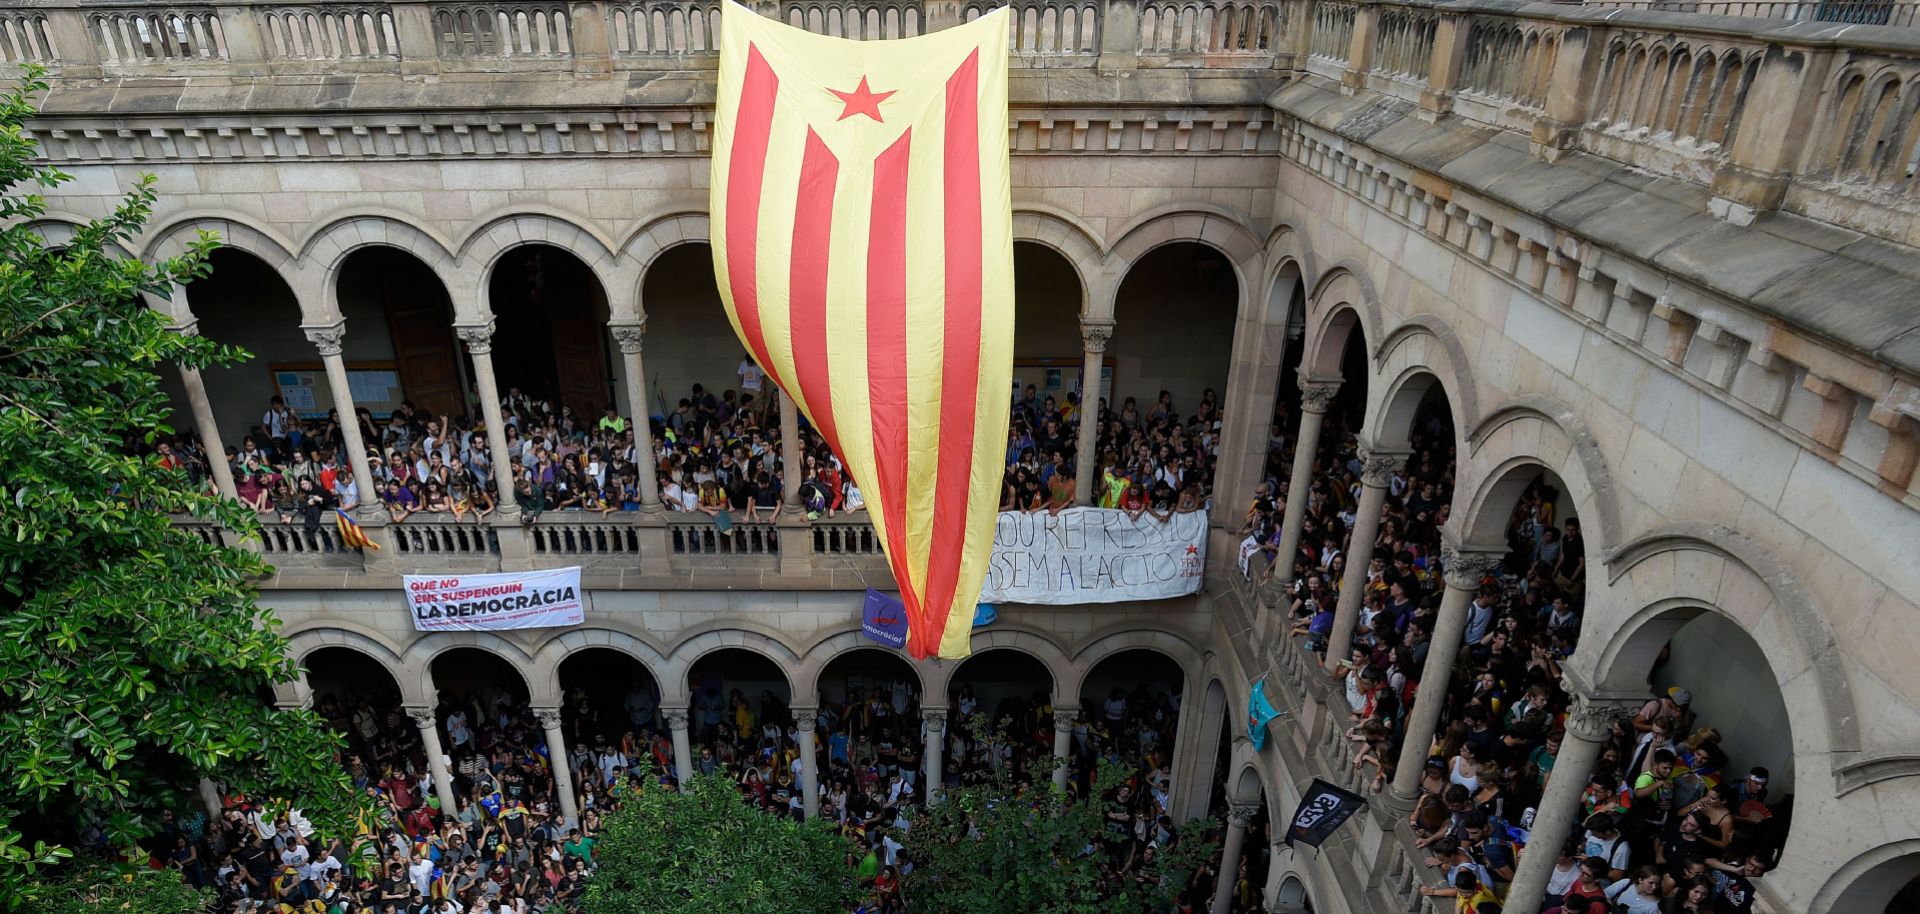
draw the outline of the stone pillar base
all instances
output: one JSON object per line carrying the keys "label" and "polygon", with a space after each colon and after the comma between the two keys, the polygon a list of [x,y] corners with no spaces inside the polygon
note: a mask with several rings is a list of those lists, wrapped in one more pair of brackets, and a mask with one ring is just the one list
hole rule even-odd
{"label": "stone pillar base", "polygon": [[812,574],[812,527],[801,515],[783,511],[776,523],[779,547],[779,573],[783,576],[807,576]]}

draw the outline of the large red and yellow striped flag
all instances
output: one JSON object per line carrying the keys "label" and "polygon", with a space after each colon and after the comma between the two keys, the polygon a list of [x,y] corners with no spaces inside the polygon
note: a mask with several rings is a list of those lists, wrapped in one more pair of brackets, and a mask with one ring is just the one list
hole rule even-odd
{"label": "large red and yellow striped flag", "polygon": [[1007,23],[1005,10],[930,35],[891,41],[855,41],[819,36],[760,18],[730,2],[723,17],[711,188],[712,240],[717,281],[735,329],[752,355],[816,426],[861,487],[909,615],[909,652],[917,658],[967,656],[972,618],[990,557],[1004,459],[1013,337],[1012,239],[1007,118]]}

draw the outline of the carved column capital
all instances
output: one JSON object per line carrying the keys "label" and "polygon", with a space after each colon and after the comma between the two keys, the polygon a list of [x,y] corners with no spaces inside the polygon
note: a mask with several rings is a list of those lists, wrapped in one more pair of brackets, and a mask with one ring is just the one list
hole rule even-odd
{"label": "carved column capital", "polygon": [[471,354],[476,356],[491,353],[491,340],[494,335],[496,326],[494,320],[489,320],[482,324],[456,325],[455,330],[457,337],[464,343]]}
{"label": "carved column capital", "polygon": [[1053,713],[1055,732],[1071,732],[1074,728],[1079,713],[1078,709],[1056,709]]}
{"label": "carved column capital", "polygon": [[1362,452],[1362,481],[1365,486],[1384,488],[1388,486],[1393,476],[1401,474],[1405,470],[1408,454],[1404,452],[1394,452],[1369,450]]}
{"label": "carved column capital", "polygon": [[1258,804],[1251,804],[1233,803],[1228,806],[1227,818],[1230,825],[1245,829],[1258,813],[1260,808]]}
{"label": "carved column capital", "polygon": [[662,708],[661,713],[670,730],[676,730],[683,731],[688,729],[689,723],[689,711],[685,708]]}
{"label": "carved column capital", "polygon": [[197,318],[189,318],[184,321],[175,324],[166,329],[177,335],[193,337],[201,336]]}
{"label": "carved column capital", "polygon": [[1622,700],[1595,698],[1577,689],[1570,689],[1572,696],[1566,719],[1567,735],[1591,742],[1604,742],[1610,735],[1612,722],[1630,715],[1634,709],[1631,703]]}
{"label": "carved column capital", "polygon": [[1302,387],[1301,398],[1302,411],[1323,414],[1329,410],[1340,389],[1339,384],[1308,384]]}
{"label": "carved column capital", "polygon": [[533,708],[532,712],[544,730],[558,730],[562,724],[562,714],[558,708]]}
{"label": "carved column capital", "polygon": [[812,732],[817,729],[818,719],[818,707],[794,706],[789,709],[793,717],[796,730],[803,732]]}
{"label": "carved column capital", "polygon": [[948,712],[944,709],[923,710],[922,715],[929,738],[942,735],[946,731],[948,723]]}
{"label": "carved column capital", "polygon": [[638,321],[613,323],[609,325],[609,331],[622,354],[636,354],[642,352],[642,348],[645,328],[645,318]]}
{"label": "carved column capital", "polygon": [[1505,551],[1456,545],[1444,542],[1441,551],[1446,586],[1464,590],[1475,590],[1486,575],[1499,568],[1505,557]]}
{"label": "carved column capital", "polygon": [[1085,352],[1096,353],[1103,353],[1114,331],[1115,323],[1112,319],[1102,320],[1081,318],[1080,322]]}
{"label": "carved column capital", "polygon": [[405,712],[418,728],[422,730],[430,730],[436,726],[436,714],[432,708],[409,706],[405,708]]}
{"label": "carved column capital", "polygon": [[308,340],[315,345],[321,355],[325,357],[338,356],[342,353],[344,342],[344,319],[327,325],[303,325],[302,328]]}

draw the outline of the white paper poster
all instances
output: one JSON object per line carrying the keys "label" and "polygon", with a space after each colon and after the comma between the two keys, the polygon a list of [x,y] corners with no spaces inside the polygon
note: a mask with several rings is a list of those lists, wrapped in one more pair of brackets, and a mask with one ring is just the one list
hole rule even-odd
{"label": "white paper poster", "polygon": [[1208,528],[1205,512],[1175,514],[1165,523],[1143,512],[1136,520],[1120,509],[1069,508],[1057,514],[1008,512],[998,515],[993,553],[981,602],[1061,605],[1170,598],[1197,592],[1202,581]]}
{"label": "white paper poster", "polygon": [[519,629],[579,625],[585,620],[578,565],[570,568],[515,573],[426,576],[404,575],[404,593],[413,624],[417,631],[462,631]]}

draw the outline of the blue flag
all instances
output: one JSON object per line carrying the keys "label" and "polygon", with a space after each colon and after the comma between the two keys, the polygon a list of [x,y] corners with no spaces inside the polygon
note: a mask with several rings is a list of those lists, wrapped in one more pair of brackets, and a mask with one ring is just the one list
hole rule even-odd
{"label": "blue flag", "polygon": [[991,603],[979,603],[976,607],[976,612],[973,625],[979,627],[989,625],[997,621],[997,607]]}
{"label": "blue flag", "polygon": [[1271,704],[1264,692],[1265,679],[1263,677],[1253,683],[1249,704],[1248,727],[1248,736],[1256,752],[1263,750],[1267,735],[1266,723],[1279,716],[1281,712]]}
{"label": "blue flag", "polygon": [[904,606],[900,601],[869,588],[866,593],[863,609],[863,634],[876,641],[894,648],[904,648],[908,633],[908,623]]}

